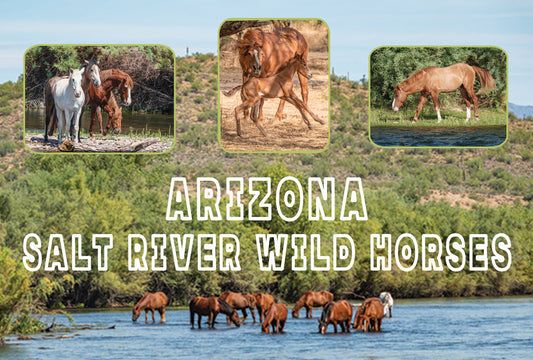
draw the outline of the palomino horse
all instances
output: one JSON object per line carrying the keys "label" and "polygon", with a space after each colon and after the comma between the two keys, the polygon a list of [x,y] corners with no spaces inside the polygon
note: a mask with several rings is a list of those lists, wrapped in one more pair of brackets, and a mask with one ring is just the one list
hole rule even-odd
{"label": "palomino horse", "polygon": [[[284,69],[275,75],[264,78],[250,78],[243,84],[223,93],[227,96],[233,95],[236,91],[241,90],[241,96],[244,102],[235,108],[235,115],[237,127],[237,134],[242,137],[240,113],[245,111],[259,104],[260,100],[264,98],[279,98],[287,101],[296,107],[300,112],[309,129],[313,128],[303,110],[307,111],[313,119],[321,124],[325,124],[325,122],[312,112],[307,105],[298,98],[293,90],[293,77],[296,72],[306,78],[311,78],[312,75],[304,58],[297,54],[296,57],[290,60]],[[264,136],[268,136],[262,126],[255,110],[251,117],[255,124]]]}
{"label": "palomino horse", "polygon": [[312,318],[312,307],[318,307],[323,306],[329,302],[332,302],[334,297],[332,293],[327,291],[323,291],[317,292],[309,291],[304,294],[300,298],[296,303],[292,311],[292,318],[299,318],[299,312],[302,307],[305,307],[306,311],[306,318]]}
{"label": "palomino horse", "polygon": [[[79,142],[78,133],[78,121],[83,107],[85,103],[85,96],[81,85],[82,81],[82,76],[85,70],[69,69],[69,75],[68,79],[61,79],[55,84],[53,96],[58,122],[58,145],[62,144],[62,136],[63,128],[65,127],[67,138]],[[70,126],[71,128],[71,121],[74,121],[74,135],[71,135]]]}
{"label": "palomino horse", "polygon": [[392,296],[389,292],[381,292],[379,296],[379,298],[382,302],[384,307],[383,312],[385,317],[388,311],[389,314],[389,318],[392,317],[392,309],[394,302]]}
{"label": "palomino horse", "polygon": [[328,302],[324,307],[320,320],[318,320],[319,324],[319,333],[324,334],[326,333],[327,327],[330,323],[334,325],[334,332],[337,333],[337,324],[340,324],[342,332],[350,332],[350,328],[353,311],[352,306],[345,300],[341,300],[336,302]]}
{"label": "palomino horse", "polygon": [[[45,89],[45,135],[44,140],[48,142],[48,136],[52,134],[57,122],[56,110],[54,100],[54,88],[58,81],[69,78],[67,76],[55,76],[48,80]],[[101,86],[100,71],[98,62],[94,60],[86,61],[80,66],[80,70],[84,70],[83,75],[84,73],[81,86],[82,86],[85,98],[85,104],[87,103],[89,98],[88,89],[90,84],[97,88]],[[50,133],[47,131],[50,124]],[[81,120],[81,113],[80,118]]]}
{"label": "palomino horse", "polygon": [[[271,32],[264,32],[260,29],[255,28],[247,30],[237,45],[239,53],[239,60],[243,73],[243,84],[247,82],[250,77],[266,78],[274,75],[281,71],[288,63],[291,59],[298,55],[307,61],[309,50],[308,44],[302,34],[296,30],[291,28],[281,28]],[[308,95],[307,78],[301,74],[298,74],[303,102],[307,105]],[[284,104],[285,99],[281,99],[280,103],[274,119],[281,121]],[[262,108],[264,100],[261,99],[259,107],[259,121],[262,121]]]}
{"label": "palomino horse", "polygon": [[278,303],[274,303],[271,307],[266,316],[262,325],[262,333],[269,333],[270,326],[272,326],[272,333],[284,333],[284,326],[287,320],[288,314],[288,310],[285,304]]}
{"label": "palomino horse", "polygon": [[[89,88],[89,95],[90,99],[88,103],[91,107],[91,113],[90,136],[93,137],[93,129],[96,118],[98,119],[102,136],[106,135],[113,125],[113,131],[116,135],[121,132],[122,108],[118,107],[113,91],[116,87],[120,95],[126,106],[131,105],[131,92],[133,88],[133,78],[136,76],[130,76],[126,73],[117,69],[106,70],[101,71],[100,75],[102,83],[102,86],[98,88],[92,85]],[[105,130],[103,129],[101,111],[102,107],[109,113],[109,119]]]}
{"label": "palomino horse", "polygon": [[146,293],[133,308],[132,321],[136,321],[140,315],[141,311],[145,309],[145,316],[146,314],[145,322],[148,323],[148,311],[151,311],[152,315],[152,320],[155,324],[155,315],[154,310],[156,310],[160,313],[161,319],[161,323],[166,323],[165,311],[166,313],[166,306],[168,302],[168,297],[162,292],[157,292],[155,293]]}
{"label": "palomino horse", "polygon": [[256,307],[260,318],[260,322],[262,323],[266,313],[268,312],[274,302],[274,299],[272,295],[268,294],[254,293],[253,296],[255,300]]}
{"label": "palomino horse", "polygon": [[216,297],[212,297],[206,298],[199,296],[192,299],[189,304],[191,328],[194,328],[194,314],[198,314],[198,328],[201,328],[201,316],[208,316],[208,326],[214,329],[215,320],[218,314],[221,313],[228,315],[233,323],[238,327],[240,326],[240,320],[237,312],[229,305],[224,301]]}
{"label": "palomino horse", "polygon": [[381,331],[381,327],[382,319],[384,315],[383,308],[383,304],[379,298],[369,298],[364,301],[357,311],[356,314],[353,325],[354,329],[366,331],[372,331],[376,332]]}
{"label": "palomino horse", "polygon": [[392,109],[397,112],[401,106],[409,95],[420,91],[420,100],[418,104],[413,122],[417,121],[420,112],[429,95],[432,97],[437,115],[439,124],[441,119],[438,97],[439,92],[453,92],[459,88],[461,94],[466,104],[466,122],[468,122],[471,115],[470,111],[471,101],[473,102],[476,121],[479,121],[478,110],[478,99],[473,89],[474,80],[477,73],[481,86],[479,93],[481,93],[496,86],[494,80],[488,71],[475,66],[471,66],[463,63],[458,63],[447,67],[441,68],[433,66],[423,68],[412,75],[400,84],[397,84],[394,89],[394,97]]}
{"label": "palomino horse", "polygon": [[[231,306],[236,310],[242,310],[243,318],[243,323],[247,317],[247,313],[246,309],[248,308],[252,314],[253,322],[256,322],[255,318],[255,314],[253,310],[256,303],[254,298],[251,294],[247,293],[237,293],[230,291],[226,291],[220,295],[220,298]],[[229,316],[227,321],[229,324]]]}

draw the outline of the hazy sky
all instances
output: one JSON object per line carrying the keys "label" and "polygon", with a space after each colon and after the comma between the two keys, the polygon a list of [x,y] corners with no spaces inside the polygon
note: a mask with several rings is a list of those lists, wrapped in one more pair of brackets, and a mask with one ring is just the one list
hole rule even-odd
{"label": "hazy sky", "polygon": [[92,0],[83,2],[41,1],[9,1],[0,5],[0,83],[16,79],[23,72],[23,54],[30,46],[39,44],[162,44],[171,47],[178,56],[185,54],[186,46],[193,52],[217,52],[217,29],[226,18],[321,18],[330,26],[331,64],[337,74],[349,73],[352,80],[368,74],[368,55],[374,48],[384,45],[493,45],[503,48],[509,56],[509,101],[521,105],[532,105],[533,63],[533,1],[479,1],[475,0],[419,1],[402,0],[392,1],[301,1],[297,0],[169,1],[109,1]]}

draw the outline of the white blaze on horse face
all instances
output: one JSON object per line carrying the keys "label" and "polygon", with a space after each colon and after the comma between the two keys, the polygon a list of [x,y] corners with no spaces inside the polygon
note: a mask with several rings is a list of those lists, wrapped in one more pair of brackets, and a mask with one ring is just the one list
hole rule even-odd
{"label": "white blaze on horse face", "polygon": [[396,98],[393,99],[392,107],[393,111],[398,111],[399,109],[399,108],[396,104]]}
{"label": "white blaze on horse face", "polygon": [[91,68],[91,79],[95,87],[100,87],[101,85],[101,81],[99,73],[99,66],[97,65],[93,65]]}
{"label": "white blaze on horse face", "polygon": [[256,65],[252,67],[254,67],[254,73],[255,71],[257,75],[260,75],[261,69],[260,61],[258,55],[258,50],[256,49],[253,50],[256,63]]}
{"label": "white blaze on horse face", "polygon": [[128,97],[125,105],[127,106],[131,105],[131,89],[128,87],[126,87],[128,92]]}

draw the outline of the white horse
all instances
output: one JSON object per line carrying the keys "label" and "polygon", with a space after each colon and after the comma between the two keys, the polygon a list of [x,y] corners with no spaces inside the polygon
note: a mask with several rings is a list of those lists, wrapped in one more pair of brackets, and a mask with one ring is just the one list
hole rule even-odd
{"label": "white horse", "polygon": [[[81,85],[82,83],[82,76],[86,68],[82,68],[81,70],[73,69],[69,69],[69,75],[68,79],[62,79],[57,82],[54,88],[53,94],[57,117],[58,119],[58,145],[62,143],[62,136],[63,124],[65,121],[66,136],[73,141],[79,142],[79,136],[78,132],[79,126],[79,120],[82,109],[85,103],[85,95]],[[74,133],[71,133],[71,121],[73,121]]]}
{"label": "white horse", "polygon": [[379,298],[382,302],[384,306],[383,311],[384,316],[386,316],[388,310],[389,314],[389,318],[392,317],[392,309],[394,302],[392,297],[390,293],[388,292],[381,292],[379,296]]}

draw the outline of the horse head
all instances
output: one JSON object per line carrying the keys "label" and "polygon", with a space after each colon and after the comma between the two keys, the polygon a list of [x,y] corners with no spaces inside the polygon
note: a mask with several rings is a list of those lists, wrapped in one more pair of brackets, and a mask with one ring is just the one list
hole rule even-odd
{"label": "horse head", "polygon": [[308,79],[312,79],[312,73],[309,68],[307,62],[303,57],[301,54],[296,54],[294,60],[297,64],[297,72],[302,75]]}
{"label": "horse head", "polygon": [[408,94],[402,89],[400,84],[397,84],[394,89],[394,99],[392,104],[392,108],[394,111],[398,111],[399,109],[405,101],[407,97]]}
{"label": "horse head", "polygon": [[130,76],[126,74],[126,77],[121,81],[119,86],[118,89],[120,95],[126,106],[130,106],[132,102],[131,97],[131,92],[133,88],[133,81],[132,79],[136,76],[134,75],[130,77]]}
{"label": "horse head", "polygon": [[327,326],[327,322],[320,320],[318,320],[319,325],[318,326],[318,332],[321,334],[325,334],[326,332]]}
{"label": "horse head", "polygon": [[121,132],[122,112],[122,107],[119,107],[113,114],[111,118],[111,126],[112,124],[114,134],[118,134]]}
{"label": "horse head", "polygon": [[82,79],[83,74],[85,69],[80,70],[76,69],[69,68],[69,85],[71,88],[75,97],[78,98],[83,94],[83,90],[81,85]]}
{"label": "horse head", "polygon": [[97,88],[101,86],[100,71],[99,65],[97,61],[95,60],[84,60],[84,64],[81,65],[80,70],[85,68],[87,72],[86,72],[85,76],[89,78],[89,79],[93,84]]}
{"label": "horse head", "polygon": [[237,311],[234,310],[230,316],[230,320],[238,327],[240,327],[240,319],[238,314]]}
{"label": "horse head", "polygon": [[136,306],[135,306],[132,311],[132,321],[136,321],[139,317],[141,312],[140,307]]}
{"label": "horse head", "polygon": [[241,40],[237,43],[237,47],[239,50],[239,59],[243,71],[253,76],[258,77],[261,75],[261,69],[265,55],[263,51],[264,35],[263,31],[259,29],[249,29],[244,35]]}

